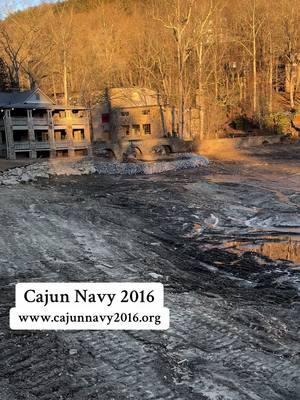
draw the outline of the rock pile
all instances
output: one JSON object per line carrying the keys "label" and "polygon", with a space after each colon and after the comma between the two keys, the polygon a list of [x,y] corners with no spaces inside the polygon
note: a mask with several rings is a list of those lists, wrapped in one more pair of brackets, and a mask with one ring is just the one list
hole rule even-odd
{"label": "rock pile", "polygon": [[107,161],[98,161],[94,159],[74,160],[65,159],[63,160],[53,160],[32,164],[22,167],[13,168],[0,174],[0,185],[15,185],[21,183],[25,183],[36,180],[39,178],[49,178],[50,176],[69,175],[87,175],[96,173],[110,175],[125,175],[148,174],[155,174],[173,170],[177,170],[191,168],[195,168],[208,165],[208,160],[204,157],[191,154],[187,154],[180,159],[169,161],[126,163]]}
{"label": "rock pile", "polygon": [[153,174],[165,172],[174,170],[178,170],[191,168],[195,168],[208,165],[208,160],[204,157],[191,154],[188,154],[180,159],[169,161],[145,162],[128,163],[110,162],[96,162],[95,165],[98,174],[119,175],[126,175],[149,174]]}

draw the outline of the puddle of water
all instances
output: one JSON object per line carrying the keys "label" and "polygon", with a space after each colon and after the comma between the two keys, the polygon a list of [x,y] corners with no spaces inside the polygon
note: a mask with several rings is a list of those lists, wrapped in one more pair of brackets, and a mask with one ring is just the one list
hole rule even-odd
{"label": "puddle of water", "polygon": [[223,244],[225,248],[230,249],[241,251],[250,251],[258,253],[268,257],[275,260],[280,259],[291,261],[299,265],[300,262],[300,237],[271,237],[266,237],[264,238],[260,238],[259,241],[251,242],[240,242],[238,241],[226,242]]}

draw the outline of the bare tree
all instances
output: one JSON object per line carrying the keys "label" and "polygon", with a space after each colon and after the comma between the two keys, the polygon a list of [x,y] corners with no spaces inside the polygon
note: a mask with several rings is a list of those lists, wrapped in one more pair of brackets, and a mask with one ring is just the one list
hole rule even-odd
{"label": "bare tree", "polygon": [[238,29],[235,33],[234,41],[238,42],[244,49],[252,59],[252,80],[253,84],[252,91],[252,109],[254,116],[257,111],[257,48],[258,36],[262,29],[263,25],[265,21],[264,15],[261,10],[258,6],[258,0],[244,0],[239,3],[239,24],[236,25]]}
{"label": "bare tree", "polygon": [[153,17],[162,22],[163,26],[171,32],[176,45],[177,70],[178,88],[178,96],[179,136],[183,138],[185,123],[184,119],[185,107],[185,72],[186,64],[191,54],[193,45],[193,37],[191,34],[191,17],[195,2],[195,0],[190,0],[186,1],[180,0],[173,0],[165,4],[168,10],[167,14],[164,19],[156,15]]}
{"label": "bare tree", "polygon": [[67,105],[69,98],[69,77],[70,67],[69,63],[70,59],[70,53],[72,45],[73,35],[73,18],[74,12],[73,7],[69,7],[67,12],[65,9],[67,3],[63,3],[63,7],[59,4],[52,9],[54,13],[50,27],[52,43],[53,43],[55,51],[59,54],[59,58],[62,66],[62,77],[63,83],[64,101]]}
{"label": "bare tree", "polygon": [[[198,11],[194,17],[194,30],[195,34],[194,39],[194,46],[196,53],[198,65],[197,79],[198,85],[197,92],[198,90],[198,100],[200,123],[199,131],[200,139],[203,139],[204,135],[204,126],[205,104],[205,97],[204,92],[205,92],[204,64],[208,51],[212,46],[216,46],[216,27],[214,26],[212,18],[217,8],[216,4],[214,5],[212,0],[206,5],[205,3],[203,8],[198,7]],[[215,59],[214,69],[215,77],[215,81],[217,81],[216,73],[217,67],[217,60]],[[216,86],[215,88],[215,94],[217,91]]]}
{"label": "bare tree", "polygon": [[290,104],[291,109],[295,108],[295,94],[297,90],[297,86],[299,85],[300,73],[299,68],[300,60],[298,55],[300,51],[300,41],[299,43],[300,30],[299,26],[300,22],[299,2],[293,0],[288,3],[281,3],[282,21],[282,35],[284,42],[284,47],[283,52],[286,65],[286,88],[289,92]]}

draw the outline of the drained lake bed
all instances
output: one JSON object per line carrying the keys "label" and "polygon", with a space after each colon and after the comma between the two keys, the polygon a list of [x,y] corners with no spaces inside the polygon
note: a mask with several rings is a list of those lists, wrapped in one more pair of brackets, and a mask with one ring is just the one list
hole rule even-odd
{"label": "drained lake bed", "polygon": [[[121,176],[90,175],[86,176],[62,176],[0,189],[1,208],[0,215],[2,229],[0,235],[1,289],[0,399],[56,400],[61,399],[179,399],[266,400],[299,398],[300,273],[299,269],[300,185],[299,146],[270,146],[259,153],[259,149],[248,155],[248,159],[227,161],[211,160],[209,165],[196,169],[169,172],[157,175]],[[123,282],[162,282],[165,288],[165,305],[170,311],[170,328],[166,331],[57,331],[15,332],[8,328],[8,310],[14,306],[14,285],[19,282]]]}

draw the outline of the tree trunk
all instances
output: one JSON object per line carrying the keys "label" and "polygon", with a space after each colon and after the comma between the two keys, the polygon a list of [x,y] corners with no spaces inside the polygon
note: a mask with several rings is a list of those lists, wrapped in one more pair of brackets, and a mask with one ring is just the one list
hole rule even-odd
{"label": "tree trunk", "polygon": [[291,63],[290,68],[290,101],[290,107],[293,109],[295,106],[294,100],[295,84],[294,73],[293,69],[293,65]]}
{"label": "tree trunk", "polygon": [[198,99],[199,105],[198,103],[199,110],[200,127],[199,137],[200,135],[200,140],[203,140],[204,136],[204,116],[205,118],[204,111],[204,97],[203,92],[204,94],[203,85],[203,43],[201,40],[200,46],[198,52],[198,69],[199,67],[198,76],[198,90],[199,92],[198,97],[199,101]]}
{"label": "tree trunk", "polygon": [[270,56],[269,75],[269,112],[271,113],[273,110],[273,56],[272,41],[270,36]]}
{"label": "tree trunk", "polygon": [[51,78],[52,76],[52,81],[53,95],[55,103],[57,103],[57,99],[56,90],[55,81],[54,74],[52,71]]}
{"label": "tree trunk", "polygon": [[240,73],[237,73],[237,81],[239,89],[239,101],[242,102],[243,98],[243,76],[241,79]]}
{"label": "tree trunk", "polygon": [[178,35],[177,47],[178,67],[178,115],[179,130],[178,135],[182,138],[184,134],[184,104],[183,75],[182,57],[181,40],[180,35]]}
{"label": "tree trunk", "polygon": [[252,42],[253,48],[253,66],[252,64],[253,70],[253,114],[256,114],[257,110],[257,64],[256,43],[255,23],[253,20],[253,44]]}
{"label": "tree trunk", "polygon": [[66,51],[64,48],[63,55],[63,77],[64,95],[64,100],[65,104],[68,104],[68,85],[67,68],[67,56]]}
{"label": "tree trunk", "polygon": [[217,61],[217,53],[215,50],[214,59],[214,80],[215,80],[214,84],[215,92],[215,98],[217,101],[218,97],[218,70],[217,66],[218,68]]}
{"label": "tree trunk", "polygon": [[279,70],[278,59],[276,59],[275,66],[275,88],[277,94],[279,91]]}

